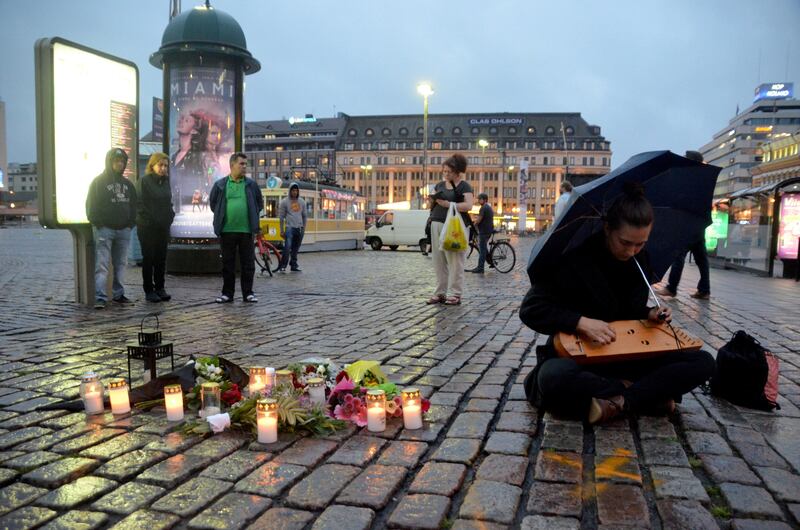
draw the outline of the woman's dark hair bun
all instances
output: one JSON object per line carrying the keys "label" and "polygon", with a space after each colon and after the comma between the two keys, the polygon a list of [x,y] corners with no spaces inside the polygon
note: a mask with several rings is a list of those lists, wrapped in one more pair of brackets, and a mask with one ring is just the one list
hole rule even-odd
{"label": "woman's dark hair bun", "polygon": [[624,195],[633,198],[640,198],[645,196],[645,190],[643,186],[637,182],[629,181],[624,183],[622,187]]}

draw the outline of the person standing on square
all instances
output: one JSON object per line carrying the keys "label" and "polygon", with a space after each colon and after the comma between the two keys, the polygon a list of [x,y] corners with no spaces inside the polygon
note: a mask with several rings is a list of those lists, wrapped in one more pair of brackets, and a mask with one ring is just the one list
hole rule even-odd
{"label": "person standing on square", "polygon": [[247,158],[244,153],[234,153],[230,158],[231,174],[214,182],[209,199],[211,209],[213,213],[213,223],[215,234],[220,237],[222,260],[223,287],[221,295],[214,300],[218,303],[232,303],[235,290],[236,255],[239,256],[241,271],[241,287],[244,302],[255,303],[259,301],[253,290],[253,282],[255,270],[255,236],[260,231],[259,214],[264,206],[262,194],[256,182],[246,176]]}
{"label": "person standing on square", "polygon": [[280,203],[279,208],[280,232],[285,241],[284,250],[279,267],[279,272],[285,272],[288,263],[292,272],[302,272],[298,265],[297,256],[302,242],[307,221],[306,203],[300,196],[298,183],[292,183],[289,187],[288,197],[284,198]]}
{"label": "person standing on square", "polygon": [[96,177],[91,183],[88,191],[85,205],[87,217],[92,226],[95,246],[95,288],[96,294],[95,309],[104,309],[108,301],[107,286],[109,266],[113,264],[112,300],[120,304],[129,304],[133,302],[126,297],[123,282],[131,231],[136,222],[136,208],[137,202],[135,186],[123,174],[128,162],[128,155],[121,148],[112,148],[107,152],[105,162],[105,171]]}

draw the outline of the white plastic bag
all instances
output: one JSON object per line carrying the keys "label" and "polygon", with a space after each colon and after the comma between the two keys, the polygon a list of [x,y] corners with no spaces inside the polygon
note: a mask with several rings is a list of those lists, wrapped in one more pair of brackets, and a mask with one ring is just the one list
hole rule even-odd
{"label": "white plastic bag", "polygon": [[451,202],[439,239],[439,249],[443,251],[454,251],[458,252],[467,250],[468,245],[466,226],[461,216],[457,210],[454,202]]}

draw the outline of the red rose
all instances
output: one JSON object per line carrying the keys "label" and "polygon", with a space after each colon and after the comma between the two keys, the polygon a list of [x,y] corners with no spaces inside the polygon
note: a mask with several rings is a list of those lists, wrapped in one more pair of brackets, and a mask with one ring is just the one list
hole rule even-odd
{"label": "red rose", "polygon": [[221,398],[226,405],[230,406],[236,403],[242,399],[242,395],[238,387],[235,383],[230,389],[222,393]]}
{"label": "red rose", "polygon": [[346,379],[350,379],[346,371],[342,369],[336,377],[335,382],[338,384],[341,380]]}
{"label": "red rose", "polygon": [[427,399],[423,398],[421,401],[421,409],[422,413],[426,413],[429,409],[431,405],[430,401]]}
{"label": "red rose", "polygon": [[312,365],[307,365],[305,369],[305,373],[308,374],[312,373],[316,373],[317,369]]}

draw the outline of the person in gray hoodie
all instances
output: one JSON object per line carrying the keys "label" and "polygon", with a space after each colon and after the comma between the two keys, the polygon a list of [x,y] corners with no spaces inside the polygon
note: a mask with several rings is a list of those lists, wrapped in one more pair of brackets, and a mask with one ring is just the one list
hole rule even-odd
{"label": "person in gray hoodie", "polygon": [[85,205],[87,217],[92,226],[95,246],[95,309],[104,309],[108,300],[106,283],[110,265],[113,264],[113,274],[112,297],[114,302],[122,304],[132,303],[125,295],[123,281],[131,231],[136,222],[137,195],[134,184],[122,175],[129,159],[127,153],[119,148],[112,148],[106,153],[105,170],[92,181],[88,191]]}
{"label": "person in gray hoodie", "polygon": [[300,272],[297,261],[297,255],[302,242],[307,221],[306,203],[299,195],[299,187],[298,183],[292,183],[289,187],[288,197],[283,199],[279,206],[279,214],[281,237],[285,239],[284,249],[278,271],[285,272],[288,263],[292,272]]}

